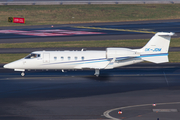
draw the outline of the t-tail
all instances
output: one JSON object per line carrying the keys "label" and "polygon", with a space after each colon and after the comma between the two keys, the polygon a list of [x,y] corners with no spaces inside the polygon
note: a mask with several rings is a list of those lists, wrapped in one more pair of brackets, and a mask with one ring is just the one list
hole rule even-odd
{"label": "t-tail", "polygon": [[155,63],[160,63],[169,62],[168,55],[169,48],[171,37],[176,33],[169,32],[171,33],[165,32],[159,32],[155,34],[143,48],[137,50],[140,54],[140,56],[143,60]]}

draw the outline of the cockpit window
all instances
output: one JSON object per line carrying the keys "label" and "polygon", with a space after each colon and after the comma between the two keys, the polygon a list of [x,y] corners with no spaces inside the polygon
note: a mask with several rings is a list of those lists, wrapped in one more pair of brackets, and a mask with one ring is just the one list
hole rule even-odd
{"label": "cockpit window", "polygon": [[32,53],[33,54],[29,54],[29,55],[24,58],[26,59],[31,59],[40,57],[40,54],[36,54]]}

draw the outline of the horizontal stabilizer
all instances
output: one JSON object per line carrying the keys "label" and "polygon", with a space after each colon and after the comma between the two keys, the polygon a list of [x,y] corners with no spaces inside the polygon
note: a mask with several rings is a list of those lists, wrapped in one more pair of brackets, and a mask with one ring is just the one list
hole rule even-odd
{"label": "horizontal stabilizer", "polygon": [[154,56],[150,57],[143,57],[142,59],[150,62],[157,63],[162,63],[169,62],[168,56]]}

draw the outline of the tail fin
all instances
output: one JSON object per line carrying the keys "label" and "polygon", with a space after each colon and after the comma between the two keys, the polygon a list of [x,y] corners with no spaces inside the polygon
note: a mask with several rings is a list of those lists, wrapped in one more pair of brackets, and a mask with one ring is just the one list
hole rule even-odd
{"label": "tail fin", "polygon": [[172,36],[175,34],[171,32],[170,33],[166,32],[159,32],[155,34],[144,47],[140,49],[141,58],[144,60],[156,63],[160,63],[169,62],[168,55],[169,48],[171,36]]}

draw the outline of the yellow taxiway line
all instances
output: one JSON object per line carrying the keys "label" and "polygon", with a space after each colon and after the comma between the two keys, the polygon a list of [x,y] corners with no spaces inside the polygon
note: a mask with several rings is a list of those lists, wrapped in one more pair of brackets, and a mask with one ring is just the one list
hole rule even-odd
{"label": "yellow taxiway line", "polygon": [[154,34],[157,32],[149,31],[145,31],[137,30],[123,29],[119,29],[107,28],[93,27],[77,26],[72,26],[75,28],[83,28],[90,29],[103,30],[107,30],[120,31],[132,32],[145,33],[149,33]]}

